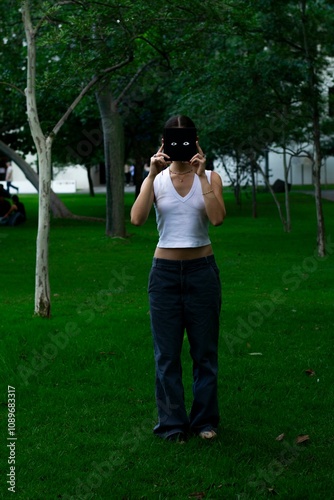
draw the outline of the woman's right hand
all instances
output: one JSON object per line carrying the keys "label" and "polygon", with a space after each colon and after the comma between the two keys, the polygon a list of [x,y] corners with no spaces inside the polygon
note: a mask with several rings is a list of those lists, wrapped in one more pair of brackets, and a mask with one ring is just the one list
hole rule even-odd
{"label": "woman's right hand", "polygon": [[157,152],[157,153],[152,156],[150,160],[150,170],[148,176],[144,180],[141,186],[140,192],[136,199],[131,211],[131,223],[135,225],[139,226],[145,223],[150,212],[154,199],[154,178],[170,163],[169,156],[163,153],[163,143]]}
{"label": "woman's right hand", "polygon": [[164,153],[163,152],[164,145],[162,144],[157,153],[152,156],[150,160],[150,171],[149,176],[153,176],[155,177],[157,175],[171,163],[170,161],[170,157]]}

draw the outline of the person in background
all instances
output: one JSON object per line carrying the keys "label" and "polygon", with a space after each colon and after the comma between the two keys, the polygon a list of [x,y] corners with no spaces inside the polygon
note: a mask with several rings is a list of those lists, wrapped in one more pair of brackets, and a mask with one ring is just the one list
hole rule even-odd
{"label": "person in background", "polygon": [[11,205],[9,201],[0,193],[0,219],[2,219],[8,212],[11,208]]}
{"label": "person in background", "polygon": [[[220,418],[219,414],[217,389],[219,320],[221,304],[221,287],[219,273],[208,232],[209,223],[215,226],[221,225],[226,214],[222,193],[222,181],[217,173],[206,170],[206,158],[197,140],[197,153],[188,161],[172,161],[163,151],[163,143],[150,162],[150,171],[143,183],[139,194],[131,210],[131,222],[138,227],[146,222],[153,203],[155,208],[159,237],[150,273],[148,290],[150,303],[150,315],[153,338],[156,373],[156,399],[158,414],[158,421],[153,433],[164,439],[183,442],[190,433],[207,440],[217,437],[217,429]],[[182,378],[181,353],[185,330],[188,337],[193,367],[193,400],[189,415],[186,411]],[[196,128],[191,119],[183,115],[171,117],[164,128]]]}
{"label": "person in background", "polygon": [[5,179],[7,183],[7,189],[9,193],[11,187],[17,191],[17,193],[19,192],[19,188],[15,186],[12,184],[13,176],[13,168],[10,162],[6,162],[6,177]]}
{"label": "person in background", "polygon": [[19,201],[19,197],[16,195],[12,195],[12,204],[7,212],[2,216],[0,220],[0,224],[3,225],[15,226],[21,223],[26,221],[26,212],[25,207],[23,203]]}
{"label": "person in background", "polygon": [[135,166],[136,165],[132,164],[130,166],[130,182],[133,186],[135,183]]}
{"label": "person in background", "polygon": [[131,179],[130,166],[127,162],[124,166],[125,182],[126,186],[129,186],[130,184]]}
{"label": "person in background", "polygon": [[3,184],[0,184],[0,197],[5,198],[11,198],[11,197],[10,193],[6,190],[4,188]]}
{"label": "person in background", "polygon": [[142,176],[143,180],[147,177],[150,171],[150,167],[149,162],[145,162],[143,169],[143,173]]}

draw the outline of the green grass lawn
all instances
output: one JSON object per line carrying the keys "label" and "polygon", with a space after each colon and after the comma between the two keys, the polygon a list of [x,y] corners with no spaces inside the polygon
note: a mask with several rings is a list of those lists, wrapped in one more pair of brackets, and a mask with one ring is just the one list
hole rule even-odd
{"label": "green grass lawn", "polygon": [[[1,274],[0,330],[1,392],[0,400],[1,458],[0,498],[10,498],[8,479],[7,386],[15,386],[16,406],[15,479],[17,500],[96,499],[117,500],[164,499],[256,499],[278,494],[280,499],[311,500],[332,498],[334,429],[333,420],[334,380],[333,363],[334,203],[323,201],[329,254],[324,260],[317,257],[315,205],[313,196],[292,193],[292,233],[284,233],[274,204],[268,193],[259,194],[258,219],[251,218],[250,200],[245,197],[241,207],[236,206],[231,193],[226,193],[228,216],[223,226],[211,229],[211,237],[222,278],[223,298],[220,350],[220,402],[222,422],[218,439],[210,444],[194,437],[184,444],[165,442],[151,434],[156,418],[154,394],[154,363],[148,311],[147,280],[157,236],[153,213],[145,226],[138,228],[130,225],[128,216],[134,195],[126,194],[127,239],[109,239],[104,235],[104,222],[53,219],[50,238],[50,268],[52,315],[50,320],[34,317],[34,276],[37,217],[37,196],[22,195],[29,217],[25,225],[13,228],[0,227]],[[105,217],[105,196],[62,195],[66,204],[74,213]],[[191,365],[186,338],[184,348],[184,380],[187,403],[191,405]],[[310,436],[304,443],[296,444],[298,435]],[[284,440],[275,440],[283,433]]]}

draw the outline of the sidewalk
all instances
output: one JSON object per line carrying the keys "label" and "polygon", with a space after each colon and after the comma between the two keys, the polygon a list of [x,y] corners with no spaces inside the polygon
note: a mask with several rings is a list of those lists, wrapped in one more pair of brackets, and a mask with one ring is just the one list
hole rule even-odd
{"label": "sidewalk", "polygon": [[[322,199],[325,199],[330,201],[334,201],[334,190],[323,190],[322,193]],[[299,191],[299,192],[304,194],[313,195],[314,197],[314,191]]]}
{"label": "sidewalk", "polygon": [[[33,185],[28,181],[20,181],[18,182],[12,183],[19,188],[18,194],[12,187],[10,193],[11,195],[16,194],[20,195],[29,194],[37,194],[37,191]],[[63,190],[52,189],[58,195],[69,193],[71,194],[78,193],[89,193],[89,189],[87,185],[87,188],[80,189],[74,190],[67,190],[61,191]],[[94,186],[94,193],[106,193],[106,186]],[[128,193],[135,193],[135,185],[124,186],[124,191]],[[5,189],[5,181],[0,181],[1,185],[2,183]]]}
{"label": "sidewalk", "polygon": [[325,199],[332,201],[334,201],[334,190],[325,190],[323,191],[322,192],[322,198]]}
{"label": "sidewalk", "polygon": [[[106,187],[104,186],[95,186],[94,189],[94,191],[96,194],[101,193],[106,193]],[[135,186],[133,185],[129,185],[131,186],[125,186],[124,188],[124,192],[129,193],[135,193]],[[89,189],[81,189],[83,190],[79,190],[76,192],[85,193],[89,193]]]}

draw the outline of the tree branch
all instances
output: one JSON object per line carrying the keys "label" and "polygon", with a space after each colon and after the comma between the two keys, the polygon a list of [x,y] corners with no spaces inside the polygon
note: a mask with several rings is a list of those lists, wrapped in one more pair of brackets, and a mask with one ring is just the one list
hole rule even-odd
{"label": "tree branch", "polygon": [[132,61],[132,54],[127,59],[109,68],[104,69],[101,74],[96,76],[85,86],[77,97],[70,106],[62,117],[55,126],[48,136],[54,138],[57,134],[64,123],[75,108],[82,99],[89,91],[93,86],[101,80],[108,74],[121,68],[127,64]]}
{"label": "tree branch", "polygon": [[84,8],[84,4],[82,2],[75,0],[61,0],[51,7],[39,21],[34,29],[34,35],[36,35],[43,24],[49,17],[50,15],[50,11],[52,11],[56,9],[56,7],[68,4],[72,4],[79,5]]}
{"label": "tree branch", "polygon": [[135,82],[143,71],[149,67],[151,65],[152,65],[159,60],[155,59],[145,64],[140,68],[138,70],[131,80],[129,82],[121,92],[115,101],[115,102],[117,106],[126,93],[131,87]]}
{"label": "tree branch", "polygon": [[148,44],[165,59],[170,67],[170,62],[168,56],[168,55],[165,51],[161,50],[156,46],[149,40],[146,37],[142,36],[136,36],[135,39],[140,39],[144,41]]}
{"label": "tree branch", "polygon": [[0,81],[0,84],[6,86],[13,88],[16,90],[25,97],[25,92],[15,85],[4,81]]}

